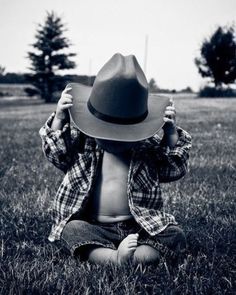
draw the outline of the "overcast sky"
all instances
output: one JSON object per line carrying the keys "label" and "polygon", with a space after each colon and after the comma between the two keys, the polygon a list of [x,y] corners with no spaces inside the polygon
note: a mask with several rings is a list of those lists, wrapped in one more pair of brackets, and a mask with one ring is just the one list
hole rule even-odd
{"label": "overcast sky", "polygon": [[231,0],[66,0],[0,0],[0,65],[6,67],[6,72],[28,72],[29,60],[25,57],[30,49],[30,44],[34,42],[34,36],[38,24],[43,22],[47,11],[54,11],[62,18],[68,29],[66,35],[74,43],[70,50],[78,54],[75,59],[78,67],[72,72],[79,74],[96,74],[103,65],[114,53],[119,52],[125,55],[135,54],[140,64],[144,69],[145,36],[148,36],[148,49],[146,71],[146,75],[149,80],[152,76],[156,80],[159,87],[180,89],[189,86],[196,90],[202,85],[203,80],[199,75],[193,60],[199,53],[199,49],[203,39],[213,33],[218,25],[230,25],[236,21],[236,0]]}

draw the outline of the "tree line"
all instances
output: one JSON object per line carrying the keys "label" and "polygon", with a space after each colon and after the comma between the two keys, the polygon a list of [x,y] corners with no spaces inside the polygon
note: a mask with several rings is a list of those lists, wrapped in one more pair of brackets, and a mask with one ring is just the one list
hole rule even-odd
{"label": "tree line", "polygon": [[[95,77],[72,75],[62,75],[63,71],[75,68],[76,64],[73,59],[77,54],[70,52],[71,44],[70,40],[65,36],[66,28],[61,19],[53,12],[47,12],[44,23],[38,25],[35,36],[35,42],[31,44],[32,50],[28,52],[27,56],[30,61],[30,74],[20,75],[13,73],[4,74],[5,68],[0,66],[0,83],[8,83],[13,80],[17,83],[28,83],[32,84],[43,99],[47,102],[55,101],[54,93],[62,90],[68,82],[79,82],[88,85],[92,85]],[[207,87],[200,90],[200,95],[204,96],[221,96],[227,94],[235,95],[234,91],[229,87],[236,82],[236,52],[235,29],[233,25],[226,27],[218,27],[214,33],[210,37],[203,40],[200,50],[200,56],[195,58],[195,63],[201,76],[207,79],[208,83]],[[157,92],[160,90],[155,80],[151,79],[149,82],[149,87],[152,92]],[[192,88],[188,87],[182,91],[192,92]],[[175,90],[171,91],[167,90],[164,92],[175,92]]]}

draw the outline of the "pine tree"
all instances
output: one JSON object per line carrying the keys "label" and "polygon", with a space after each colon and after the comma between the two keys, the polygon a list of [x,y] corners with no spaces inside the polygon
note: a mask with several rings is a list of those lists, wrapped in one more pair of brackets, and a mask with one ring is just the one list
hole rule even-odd
{"label": "pine tree", "polygon": [[156,82],[154,78],[151,78],[148,84],[149,84],[149,91],[153,93],[158,92],[160,90],[159,87],[158,87]]}
{"label": "pine tree", "polygon": [[228,85],[235,82],[236,78],[236,45],[234,27],[225,28],[219,27],[209,39],[205,39],[201,47],[201,57],[195,59],[195,63],[197,66],[200,74],[204,77],[209,77],[214,84],[216,88],[220,88],[224,84]]}
{"label": "pine tree", "polygon": [[35,35],[36,41],[31,46],[35,49],[31,52],[28,52],[28,57],[31,61],[31,65],[30,69],[34,72],[29,78],[31,83],[39,89],[42,98],[47,102],[53,101],[53,92],[58,90],[59,77],[57,74],[62,70],[75,68],[75,63],[69,58],[76,55],[73,53],[66,53],[66,49],[68,49],[71,44],[69,40],[65,37],[63,35],[66,30],[64,25],[59,17],[53,12],[47,12],[47,15],[44,24],[39,24]]}
{"label": "pine tree", "polygon": [[0,65],[0,76],[3,76],[5,72],[5,67],[4,67]]}

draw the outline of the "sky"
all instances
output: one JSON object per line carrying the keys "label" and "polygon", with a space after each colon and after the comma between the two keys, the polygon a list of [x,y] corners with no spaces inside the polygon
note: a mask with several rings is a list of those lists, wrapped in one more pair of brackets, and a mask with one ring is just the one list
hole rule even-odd
{"label": "sky", "polygon": [[100,69],[117,51],[125,55],[134,54],[145,72],[147,79],[154,78],[159,87],[179,90],[189,86],[196,90],[204,84],[204,79],[199,75],[193,59],[199,55],[202,41],[210,36],[218,26],[230,25],[236,22],[236,0],[66,0],[0,0],[0,65],[5,67],[7,72],[28,72],[30,63],[26,56],[31,49],[31,45],[35,40],[35,34],[38,24],[44,22],[46,15],[46,11],[53,11],[62,18],[68,30],[65,34],[73,44],[69,50],[77,54],[74,60],[78,67],[70,72],[80,75],[87,74],[96,75]]}

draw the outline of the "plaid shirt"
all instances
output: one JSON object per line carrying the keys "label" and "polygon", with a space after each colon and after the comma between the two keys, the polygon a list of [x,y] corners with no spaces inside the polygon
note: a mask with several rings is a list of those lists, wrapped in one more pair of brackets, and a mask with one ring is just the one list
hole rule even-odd
{"label": "plaid shirt", "polygon": [[[137,222],[151,235],[155,235],[161,232],[170,224],[177,224],[173,215],[163,212],[163,201],[160,186],[160,182],[169,182],[174,181],[180,178],[186,173],[187,165],[188,153],[191,147],[191,137],[187,132],[177,127],[179,138],[177,143],[174,148],[170,148],[162,144],[160,137],[156,135],[139,143],[138,147],[132,150],[131,159],[128,176],[127,191],[128,201],[131,213]],[[80,140],[81,134],[79,130],[68,123],[64,125],[63,129],[55,131],[50,127],[56,113],[53,113],[39,132],[42,139],[42,148],[47,159],[64,172],[65,176],[57,192],[53,206],[53,212],[54,222],[49,239],[50,241],[59,240],[63,229],[65,225],[72,215],[81,211],[85,206],[94,185],[98,163],[103,154],[103,150],[97,145],[95,139],[90,137],[86,137],[83,152],[80,151]]]}

